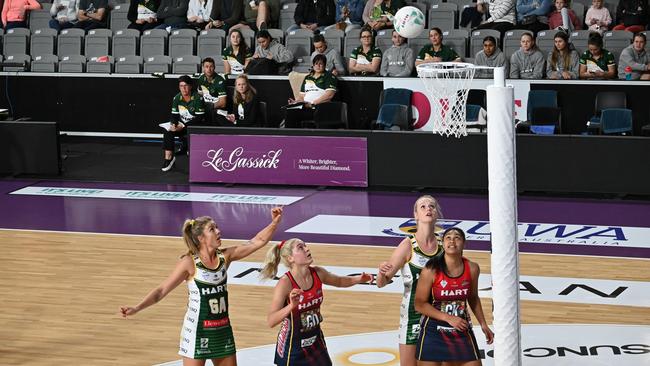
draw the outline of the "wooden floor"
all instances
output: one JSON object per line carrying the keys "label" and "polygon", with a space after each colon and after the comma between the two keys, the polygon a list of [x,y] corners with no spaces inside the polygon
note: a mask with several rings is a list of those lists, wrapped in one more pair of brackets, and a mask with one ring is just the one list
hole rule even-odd
{"label": "wooden floor", "polygon": [[[179,359],[177,352],[180,327],[187,299],[186,288],[183,284],[160,303],[129,319],[122,319],[118,314],[119,305],[133,305],[170,273],[179,255],[185,251],[181,238],[32,232],[26,231],[0,231],[0,309],[0,365],[150,365]],[[331,336],[396,329],[401,295],[391,294],[332,291],[327,292],[323,310],[325,335]],[[521,274],[547,276],[650,281],[647,261],[626,259],[606,259],[590,257],[521,254]],[[585,323],[650,324],[650,309],[645,308],[523,301],[522,306],[522,323]],[[238,349],[274,343],[277,329],[268,329],[265,321],[272,291],[271,287],[230,285],[230,311]],[[390,255],[392,248],[371,248],[355,246],[310,245],[317,264],[324,265],[375,267]],[[480,263],[483,273],[490,273],[489,254],[469,251],[466,256]],[[250,261],[263,261],[261,251],[246,259]],[[484,306],[489,316],[489,300],[484,300]]]}

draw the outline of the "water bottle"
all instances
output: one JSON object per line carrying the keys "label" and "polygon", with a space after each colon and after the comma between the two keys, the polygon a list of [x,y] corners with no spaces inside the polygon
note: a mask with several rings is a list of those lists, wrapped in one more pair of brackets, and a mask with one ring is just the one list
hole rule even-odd
{"label": "water bottle", "polygon": [[625,74],[625,80],[632,80],[632,70],[631,66],[628,66],[624,68]]}

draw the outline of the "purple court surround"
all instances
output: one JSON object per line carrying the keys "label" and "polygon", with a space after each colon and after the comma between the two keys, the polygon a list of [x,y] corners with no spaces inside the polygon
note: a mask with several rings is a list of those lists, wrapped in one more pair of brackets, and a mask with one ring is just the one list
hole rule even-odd
{"label": "purple court surround", "polygon": [[[207,193],[298,196],[303,199],[285,207],[285,216],[275,239],[285,239],[297,234],[283,232],[319,214],[411,218],[414,201],[421,193],[370,192],[360,189],[335,189],[321,190],[306,188],[233,187],[211,186],[195,184],[174,186],[168,185],[20,180],[0,181],[0,204],[3,218],[0,228],[38,230],[172,236],[180,236],[180,226],[185,218],[207,215],[212,216],[221,227],[224,237],[230,239],[249,239],[270,220],[269,205],[253,204],[141,200],[13,195],[9,193],[27,186],[70,187]],[[518,213],[520,222],[526,222],[649,227],[650,203],[639,201],[615,201],[584,199],[531,198],[525,197],[519,199]],[[520,243],[520,252],[569,254],[645,258],[650,258],[650,248],[640,248],[582,245]],[[441,194],[436,196],[440,201],[445,217],[466,220],[488,220],[488,202],[486,196]],[[312,234],[300,233],[299,237],[311,242],[389,246],[396,246],[400,239],[395,237]],[[489,250],[489,243],[484,241],[468,242],[468,249]]]}

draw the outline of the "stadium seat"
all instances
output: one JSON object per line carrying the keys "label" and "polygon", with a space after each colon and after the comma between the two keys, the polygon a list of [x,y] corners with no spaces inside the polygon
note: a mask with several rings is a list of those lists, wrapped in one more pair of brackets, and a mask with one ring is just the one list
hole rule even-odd
{"label": "stadium seat", "polygon": [[425,38],[417,37],[408,39],[408,45],[413,51],[414,59],[418,59],[417,58],[421,49],[425,46],[427,46],[431,44],[431,42],[428,37],[428,31],[429,30],[425,30],[427,35],[427,37]]}
{"label": "stadium seat", "polygon": [[527,33],[533,35],[533,32],[526,30],[519,29],[516,29],[505,32],[503,39],[502,50],[504,53],[507,60],[510,60],[511,56],[518,50],[520,49],[520,42],[522,35]]}
{"label": "stadium seat", "polygon": [[4,66],[2,71],[29,71],[30,64],[31,58],[28,54],[14,54],[12,55],[8,55],[4,58],[4,62],[11,63],[20,63],[24,66]]}
{"label": "stadium seat", "polygon": [[112,56],[108,56],[104,55],[105,56],[98,56],[92,57],[87,60],[86,67],[86,73],[113,73],[114,58]]}
{"label": "stadium seat", "polygon": [[136,55],[138,47],[140,37],[140,33],[138,30],[130,29],[123,29],[115,32],[112,38],[112,53],[113,57],[118,58],[123,56]]}
{"label": "stadium seat", "polygon": [[372,129],[395,130],[399,130],[403,131],[408,130],[409,124],[408,112],[409,106],[398,104],[385,104],[381,106],[378,118],[372,126]]}
{"label": "stadium seat", "polygon": [[630,109],[622,108],[609,108],[602,111],[600,122],[600,134],[619,134],[623,135],[632,134],[632,128],[633,124],[632,117],[632,112]]}
{"label": "stadium seat", "polygon": [[570,36],[570,40],[577,52],[580,54],[589,48],[587,46],[590,32],[589,30],[580,30],[571,32]]}
{"label": "stadium seat", "polygon": [[573,1],[570,3],[570,7],[574,12],[580,23],[582,29],[585,29],[584,25],[586,9],[585,4],[582,3],[577,1]]}
{"label": "stadium seat", "polygon": [[14,55],[24,55],[28,53],[28,49],[30,34],[30,30],[26,28],[16,28],[7,30],[3,37],[3,53],[5,56]]}
{"label": "stadium seat", "polygon": [[629,46],[632,42],[633,38],[633,33],[625,30],[618,31],[610,31],[606,32],[603,36],[604,46],[602,46],[613,54],[617,63],[621,54],[622,50]]}
{"label": "stadium seat", "polygon": [[258,121],[262,127],[271,127],[269,126],[268,125],[268,118],[267,103],[263,101],[259,101],[258,106]]}
{"label": "stadium seat", "polygon": [[314,121],[303,121],[303,127],[314,127],[318,129],[348,128],[347,109],[347,104],[344,102],[337,101],[333,102],[327,102],[316,105],[314,115]]}
{"label": "stadium seat", "polygon": [[128,13],[129,4],[120,4],[116,5],[110,13],[110,29],[114,32],[125,29],[131,24],[127,17]]}
{"label": "stadium seat", "polygon": [[285,31],[291,26],[295,24],[294,15],[296,6],[297,8],[297,3],[289,3],[283,4],[280,11],[279,26],[281,30]]}
{"label": "stadium seat", "polygon": [[287,33],[286,38],[285,46],[293,53],[294,59],[296,63],[311,63],[311,58],[310,58],[312,50],[313,32],[308,30],[300,29]]}
{"label": "stadium seat", "polygon": [[33,57],[31,64],[31,72],[57,72],[57,68],[59,59],[56,55],[52,54],[48,55],[42,54],[44,55],[38,55]]}
{"label": "stadium seat", "polygon": [[384,52],[392,46],[392,29],[383,29],[385,30],[381,30],[377,31],[375,38],[375,46],[381,49],[382,52]]}
{"label": "stadium seat", "polygon": [[115,73],[122,74],[138,74],[142,72],[142,68],[143,60],[141,56],[131,55],[129,56],[124,56],[116,58],[115,67]]}
{"label": "stadium seat", "polygon": [[31,36],[30,43],[30,53],[32,57],[43,55],[53,55],[55,50],[55,40],[57,35],[57,31],[53,29],[48,28],[44,29],[39,29],[34,31]]}
{"label": "stadium seat", "polygon": [[60,57],[58,65],[58,73],[80,73],[84,72],[86,61],[86,57],[79,55],[68,55]]}
{"label": "stadium seat", "polygon": [[455,29],[448,31],[443,31],[443,43],[455,50],[458,55],[465,60],[467,54],[468,32],[464,29]]}
{"label": "stadium seat", "polygon": [[195,55],[195,49],[196,37],[197,35],[195,29],[177,29],[172,31],[169,37],[169,56],[173,59],[187,55]]}
{"label": "stadium seat", "polygon": [[36,30],[43,29],[49,29],[49,21],[52,17],[49,12],[51,5],[45,5],[44,3],[43,9],[34,9],[29,12],[29,28],[33,34]]}
{"label": "stadium seat", "polygon": [[156,55],[154,56],[150,56],[144,59],[145,60],[144,65],[144,73],[170,73],[172,61],[171,57],[163,55]]}
{"label": "stadium seat", "polygon": [[273,39],[277,40],[279,43],[284,44],[284,31],[280,29],[276,29],[271,28],[267,29],[267,30]]}
{"label": "stadium seat", "polygon": [[85,35],[84,30],[73,28],[62,30],[57,38],[57,54],[60,58],[64,56],[73,55],[82,55],[82,41]]}
{"label": "stadium seat", "polygon": [[429,29],[433,27],[437,27],[444,31],[448,30],[457,29],[457,22],[458,6],[453,3],[441,3],[431,5],[428,15],[428,19]]}
{"label": "stadium seat", "polygon": [[595,105],[594,114],[591,118],[587,124],[588,130],[592,132],[600,129],[600,122],[602,111],[606,109],[627,109],[627,100],[625,92],[599,92],[596,96],[595,101]]}
{"label": "stadium seat", "polygon": [[343,49],[344,40],[345,36],[345,32],[344,31],[332,28],[333,29],[328,29],[320,33],[322,34],[328,45],[328,48],[334,49],[344,56]]}
{"label": "stadium seat", "polygon": [[482,29],[480,30],[476,30],[471,32],[470,41],[469,39],[470,44],[469,51],[471,57],[475,57],[476,54],[483,49],[483,41],[485,37],[490,36],[494,37],[497,41],[498,45],[497,46],[501,48],[500,39],[501,35],[499,31],[491,29]]}
{"label": "stadium seat", "polygon": [[554,47],[554,37],[557,31],[553,30],[544,30],[537,33],[536,44],[540,50],[542,52],[546,55],[553,51]]}
{"label": "stadium seat", "polygon": [[459,12],[461,14],[464,9],[465,8],[471,6],[475,6],[476,2],[477,1],[467,0],[449,0],[446,2],[456,4]]}
{"label": "stadium seat", "polygon": [[646,43],[645,48],[646,52],[650,52],[650,30],[648,30],[639,33],[643,33],[646,37],[647,42]]}
{"label": "stadium seat", "polygon": [[352,29],[345,35],[344,42],[344,51],[342,55],[346,58],[349,58],[353,50],[359,46],[360,46],[360,37],[361,29]]}
{"label": "stadium seat", "polygon": [[226,34],[224,30],[218,29],[210,29],[201,31],[198,37],[197,42],[197,53],[201,60],[205,59],[207,57],[212,57],[217,62],[221,58],[221,54],[224,47],[224,41]]}
{"label": "stadium seat", "polygon": [[88,58],[99,56],[105,56],[111,54],[110,49],[111,40],[112,36],[112,31],[108,29],[92,29],[94,30],[89,30],[85,37],[84,42],[84,55]]}
{"label": "stadium seat", "polygon": [[530,90],[528,94],[527,111],[527,121],[523,123],[519,123],[517,127],[518,132],[528,131],[540,134],[552,134],[561,132],[561,124],[560,109],[558,108],[557,91],[553,90]]}
{"label": "stadium seat", "polygon": [[140,54],[144,59],[157,55],[165,55],[168,35],[167,31],[159,29],[153,29],[143,32],[140,38]]}
{"label": "stadium seat", "polygon": [[199,72],[200,70],[201,59],[197,56],[189,55],[173,58],[172,73],[177,74],[193,74]]}

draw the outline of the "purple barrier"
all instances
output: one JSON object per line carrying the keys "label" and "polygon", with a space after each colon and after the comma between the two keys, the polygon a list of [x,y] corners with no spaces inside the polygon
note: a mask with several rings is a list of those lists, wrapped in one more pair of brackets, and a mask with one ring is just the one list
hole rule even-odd
{"label": "purple barrier", "polygon": [[344,186],[368,187],[367,140],[362,137],[326,137],[290,136],[192,134],[190,138],[190,182],[199,182],[274,184]]}

